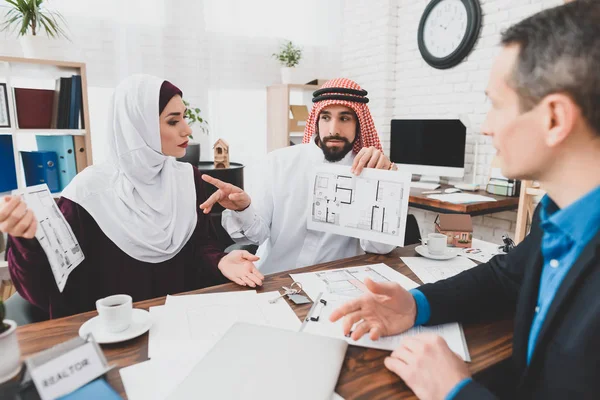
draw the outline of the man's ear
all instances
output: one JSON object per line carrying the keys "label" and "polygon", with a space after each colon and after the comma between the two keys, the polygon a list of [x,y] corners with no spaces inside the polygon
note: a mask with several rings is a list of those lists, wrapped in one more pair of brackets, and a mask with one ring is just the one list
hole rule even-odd
{"label": "man's ear", "polygon": [[576,126],[576,122],[581,115],[580,110],[571,97],[565,94],[560,93],[546,96],[542,101],[541,105],[544,109],[545,116],[544,120],[546,131],[545,139],[546,143],[549,147],[554,147],[560,144],[569,136]]}

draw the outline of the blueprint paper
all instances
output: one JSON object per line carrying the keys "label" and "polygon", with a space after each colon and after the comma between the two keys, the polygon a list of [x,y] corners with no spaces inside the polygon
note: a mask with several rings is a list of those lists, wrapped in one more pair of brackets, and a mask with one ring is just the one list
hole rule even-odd
{"label": "blueprint paper", "polygon": [[399,246],[403,246],[410,191],[411,174],[394,171],[365,168],[358,177],[350,173],[350,166],[330,165],[325,164],[317,168],[309,189],[309,218],[307,222],[308,229],[331,233]]}
{"label": "blueprint paper", "polygon": [[321,292],[325,297],[330,298],[338,297],[343,300],[347,300],[364,294],[367,289],[364,285],[364,280],[367,277],[376,282],[395,282],[408,290],[418,287],[418,284],[385,264],[382,263],[369,265],[314,272],[289,275],[296,282],[302,284],[303,290],[314,302]]}
{"label": "blueprint paper", "polygon": [[38,223],[37,231],[35,235],[47,257],[54,277],[59,290],[62,294],[69,275],[85,258],[78,242],[70,226],[59,209],[46,184],[27,187],[24,189],[12,192],[16,195],[20,195],[26,204],[28,208],[32,210]]}
{"label": "blueprint paper", "polygon": [[413,336],[424,333],[433,333],[443,338],[446,342],[451,350],[457,354],[465,361],[471,361],[461,325],[455,322],[441,325],[429,326],[419,326],[412,328],[407,331],[397,335],[382,337],[374,341],[369,338],[369,334],[365,335],[356,341],[343,335],[343,318],[334,323],[329,320],[331,313],[336,309],[342,306],[345,302],[338,298],[329,298],[324,295],[322,298],[326,300],[327,304],[319,313],[319,321],[315,322],[311,321],[304,323],[301,331],[304,332],[346,340],[348,344],[363,347],[392,351],[399,347],[404,338]]}
{"label": "blueprint paper", "polygon": [[[375,341],[371,340],[367,334],[357,341],[343,335],[342,320],[335,322],[330,322],[329,317],[333,311],[348,301],[363,294],[368,290],[364,285],[364,279],[368,277],[377,282],[395,282],[407,290],[416,288],[420,285],[384,264],[374,264],[362,266],[299,274],[290,274],[293,280],[302,284],[304,291],[315,301],[319,296],[328,303],[323,307],[313,311],[318,313],[319,318],[317,322],[304,320],[301,331],[345,340],[351,345],[392,351],[396,349],[404,338],[427,332],[436,334],[444,338],[451,350],[458,354],[464,361],[471,361],[461,324],[453,323],[427,327],[419,326],[397,335],[383,337]],[[463,259],[467,262],[471,260]]]}

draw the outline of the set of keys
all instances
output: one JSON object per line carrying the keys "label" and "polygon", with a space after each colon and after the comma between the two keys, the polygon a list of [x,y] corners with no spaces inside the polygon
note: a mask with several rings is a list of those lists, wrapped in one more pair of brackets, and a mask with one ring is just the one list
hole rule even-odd
{"label": "set of keys", "polygon": [[302,292],[302,285],[297,282],[293,282],[289,287],[285,286],[282,287],[284,293],[279,296],[270,300],[269,299],[269,303],[273,304],[283,297],[287,296],[291,300],[296,304],[304,304],[312,302],[305,296],[298,293]]}

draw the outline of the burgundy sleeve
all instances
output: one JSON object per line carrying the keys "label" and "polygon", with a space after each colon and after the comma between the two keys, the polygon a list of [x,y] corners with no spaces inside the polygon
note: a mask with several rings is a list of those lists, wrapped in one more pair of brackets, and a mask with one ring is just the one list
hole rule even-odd
{"label": "burgundy sleeve", "polygon": [[[60,296],[48,259],[37,239],[16,238],[8,235],[7,258],[11,279],[20,295],[31,303],[45,311],[51,314],[52,300]],[[81,235],[82,228],[80,222],[78,210],[78,205],[67,199],[61,198],[58,202],[58,206],[70,225],[82,248]]]}
{"label": "burgundy sleeve", "polygon": [[201,263],[204,267],[201,273],[203,282],[215,285],[229,281],[223,276],[218,268],[218,264],[222,257],[226,255],[224,249],[233,242],[229,236],[225,234],[225,237],[219,233],[209,215],[203,213],[199,207],[208,197],[204,186],[204,182],[201,178],[202,173],[195,167],[193,167],[197,198],[196,205],[198,219],[196,227],[197,246],[195,254],[202,261]]}

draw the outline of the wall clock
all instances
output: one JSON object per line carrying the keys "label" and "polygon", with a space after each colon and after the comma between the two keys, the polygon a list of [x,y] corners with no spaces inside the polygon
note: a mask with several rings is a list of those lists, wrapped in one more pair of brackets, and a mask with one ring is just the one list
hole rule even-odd
{"label": "wall clock", "polygon": [[421,18],[418,30],[418,46],[423,59],[431,66],[440,69],[450,68],[461,62],[473,48],[479,34],[482,18],[481,8],[478,0],[432,0],[426,8]]}

